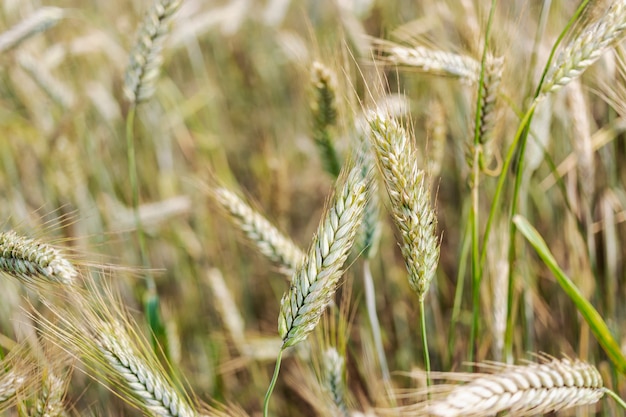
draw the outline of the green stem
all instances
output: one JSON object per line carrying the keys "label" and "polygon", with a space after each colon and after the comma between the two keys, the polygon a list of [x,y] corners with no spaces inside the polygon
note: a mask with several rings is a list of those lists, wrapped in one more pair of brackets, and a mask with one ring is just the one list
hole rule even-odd
{"label": "green stem", "polygon": [[[134,219],[139,245],[141,261],[145,269],[149,268],[149,263],[147,255],[144,232],[139,213],[139,192],[136,157],[134,134],[134,123],[136,112],[136,104],[131,104],[126,121],[126,133],[127,155],[129,176],[132,198],[132,206]],[[155,283],[150,273],[148,273],[147,278],[148,290],[155,290]]]}
{"label": "green stem", "polygon": [[421,333],[424,356],[425,370],[426,370],[427,386],[430,387],[431,385],[430,370],[430,361],[428,348],[427,333],[426,328],[425,309],[425,305],[424,301],[421,297],[419,302],[420,308]]}
{"label": "green stem", "polygon": [[467,259],[470,249],[470,224],[468,221],[464,230],[461,251],[459,258],[460,260],[457,276],[454,300],[448,339],[448,367],[452,362],[455,348],[456,332],[456,326],[459,320],[464,291],[464,284],[466,272]]}
{"label": "green stem", "polygon": [[613,391],[607,388],[604,388],[604,390],[605,394],[609,396],[615,400],[619,406],[626,410],[626,402],[617,394]]}
{"label": "green stem", "polygon": [[472,258],[472,306],[473,316],[470,335],[469,358],[470,363],[474,360],[476,346],[475,343],[477,337],[480,311],[480,286],[482,278],[482,274],[479,260],[480,256],[479,235],[479,204],[480,168],[479,164],[480,156],[481,134],[480,136],[481,121],[483,116],[481,107],[485,72],[486,61],[489,50],[489,38],[496,4],[496,0],[492,0],[491,7],[486,30],[481,65],[476,104],[476,111],[474,125],[474,131],[472,164],[472,201],[470,215],[471,222]]}
{"label": "green stem", "polygon": [[269,400],[276,384],[279,374],[282,357],[283,351],[282,347],[278,354],[274,371],[272,378],[264,399],[263,412],[263,417],[268,417]]}

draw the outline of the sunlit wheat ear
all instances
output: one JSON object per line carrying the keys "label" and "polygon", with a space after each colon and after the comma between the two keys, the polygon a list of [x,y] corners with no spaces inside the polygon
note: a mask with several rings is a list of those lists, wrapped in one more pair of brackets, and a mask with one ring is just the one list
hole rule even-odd
{"label": "sunlit wheat ear", "polygon": [[566,46],[555,61],[542,87],[541,94],[544,95],[550,92],[555,92],[577,78],[603,54],[607,49],[611,47],[623,37],[626,26],[626,1],[618,0],[613,2],[607,11],[596,21],[583,30],[571,43]]}
{"label": "sunlit wheat ear", "polygon": [[329,348],[324,352],[323,359],[324,372],[323,379],[324,387],[331,396],[336,410],[336,416],[346,417],[350,415],[346,404],[344,379],[343,377],[345,370],[345,361],[335,348]]}
{"label": "sunlit wheat ear", "polygon": [[71,263],[63,257],[60,251],[42,242],[32,239],[19,236],[14,231],[0,232],[0,271],[17,278],[27,284],[40,284],[53,283],[69,285],[75,285],[78,275],[77,271]]}
{"label": "sunlit wheat ear", "polygon": [[151,97],[155,89],[155,82],[162,64],[162,47],[168,32],[169,21],[180,5],[181,0],[156,0],[146,14],[139,29],[135,43],[130,54],[130,61],[125,74],[124,92],[127,98],[133,103],[144,101]]}
{"label": "sunlit wheat ear", "polygon": [[216,187],[212,193],[214,199],[228,214],[230,219],[246,236],[258,249],[263,255],[280,266],[286,274],[292,274],[295,269],[305,256],[298,246],[289,238],[283,234],[265,218],[259,213],[253,209],[234,193],[223,187]]}
{"label": "sunlit wheat ear", "polygon": [[297,268],[293,276],[290,289],[282,298],[278,323],[279,334],[283,341],[283,349],[301,342],[316,326],[325,308],[332,299],[342,275],[342,268],[353,244],[361,223],[371,184],[371,175],[363,178],[360,166],[352,167],[327,207],[306,257]]}
{"label": "sunlit wheat ear", "polygon": [[54,26],[66,15],[64,9],[53,7],[41,7],[23,21],[4,32],[0,36],[0,53],[1,53],[16,47],[25,40]]}
{"label": "sunlit wheat ear", "polygon": [[311,103],[311,107],[313,115],[313,137],[318,147],[325,170],[335,177],[337,177],[341,169],[341,163],[334,145],[330,128],[337,123],[337,96],[335,75],[328,67],[317,61],[312,64],[311,76],[314,98]]}
{"label": "sunlit wheat ear", "polygon": [[389,41],[378,39],[372,39],[372,45],[383,54],[376,58],[382,63],[396,65],[420,71],[428,74],[439,75],[457,78],[472,84],[479,80],[480,72],[480,62],[468,56],[458,54],[439,50],[433,50],[420,46],[403,46]]}
{"label": "sunlit wheat ear", "polygon": [[376,154],[378,166],[391,201],[391,211],[395,223],[402,235],[402,252],[409,275],[410,286],[417,294],[420,300],[424,299],[436,271],[439,257],[439,238],[436,233],[437,219],[431,205],[430,191],[423,171],[417,168],[416,152],[407,133],[398,123],[381,112],[370,114],[371,139]]}
{"label": "sunlit wheat ear", "polygon": [[526,366],[500,365],[489,365],[493,372],[488,374],[474,374],[462,375],[471,379],[467,384],[454,387],[443,399],[438,399],[423,407],[422,411],[427,415],[441,417],[475,417],[493,415],[506,411],[508,416],[522,416],[537,415],[595,403],[602,398],[605,393],[601,376],[594,366],[576,359],[550,359],[540,363],[532,363]]}

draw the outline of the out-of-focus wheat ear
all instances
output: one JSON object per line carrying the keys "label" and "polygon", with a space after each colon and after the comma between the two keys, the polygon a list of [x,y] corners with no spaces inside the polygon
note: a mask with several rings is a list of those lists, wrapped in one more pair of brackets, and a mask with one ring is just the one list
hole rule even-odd
{"label": "out-of-focus wheat ear", "polygon": [[[584,206],[591,204],[595,187],[594,150],[591,135],[591,127],[589,110],[580,80],[575,80],[567,91],[567,104],[570,111],[571,118],[572,138],[572,145],[576,156],[577,162],[576,166],[577,170],[580,194],[580,197]],[[590,217],[584,220],[590,222]]]}
{"label": "out-of-focus wheat ear", "polygon": [[427,415],[441,417],[475,417],[491,415],[506,411],[507,415],[516,417],[542,414],[595,403],[603,397],[605,392],[601,375],[593,365],[576,359],[560,359],[549,358],[540,363],[533,363],[523,366],[488,364],[493,372],[488,374],[463,374],[462,377],[471,379],[467,384],[454,387],[444,398],[433,401],[421,409]]}
{"label": "out-of-focus wheat ear", "polygon": [[67,386],[67,381],[51,372],[47,372],[44,372],[42,383],[41,391],[35,405],[34,410],[30,413],[31,417],[57,417],[68,416],[63,402]]}
{"label": "out-of-focus wheat ear", "polygon": [[25,40],[54,26],[65,17],[66,13],[64,9],[56,7],[41,7],[21,22],[1,34],[0,35],[0,53],[7,51],[14,48],[20,44]]}
{"label": "out-of-focus wheat ear", "polygon": [[[370,259],[374,257],[377,252],[380,239],[381,230],[380,215],[380,203],[378,195],[378,188],[377,181],[371,181],[370,196],[365,207],[363,219],[360,229],[355,242],[356,251],[366,259]],[[371,145],[367,137],[367,133],[365,123],[361,123],[355,127],[357,139],[355,147],[355,160],[356,166],[360,166],[362,178],[367,179],[375,168],[375,162],[373,152]]]}
{"label": "out-of-focus wheat ear", "polygon": [[600,18],[581,31],[579,35],[563,49],[554,63],[546,78],[541,90],[541,95],[557,91],[578,77],[590,66],[608,49],[623,38],[626,27],[626,0],[616,0]]}
{"label": "out-of-focus wheat ear", "polygon": [[17,404],[19,400],[30,395],[36,386],[38,378],[38,370],[36,358],[32,356],[25,343],[13,347],[8,355],[0,362],[0,413],[9,408]]}
{"label": "out-of-focus wheat ear", "polygon": [[426,161],[426,171],[429,178],[434,179],[440,175],[445,152],[446,140],[448,130],[446,123],[446,115],[444,107],[439,100],[435,100],[430,104],[427,116],[427,131],[429,140],[427,146],[428,155]]}
{"label": "out-of-focus wheat ear", "polygon": [[258,249],[263,255],[280,266],[285,274],[291,275],[304,258],[305,254],[300,249],[292,240],[283,234],[262,215],[253,209],[234,193],[223,187],[217,187],[212,190],[212,197],[228,214],[230,219]]}
{"label": "out-of-focus wheat ear", "polygon": [[54,77],[41,63],[28,53],[22,52],[18,56],[18,62],[20,66],[51,99],[64,110],[68,110],[73,106],[75,99],[73,92],[59,80]]}
{"label": "out-of-focus wheat ear", "polygon": [[337,87],[336,77],[332,70],[325,65],[317,61],[312,63],[311,78],[314,98],[311,102],[311,107],[313,115],[313,130],[312,135],[318,147],[324,169],[336,178],[339,174],[341,169],[341,162],[333,142],[331,127],[335,125],[337,120]]}
{"label": "out-of-focus wheat ear", "polygon": [[151,7],[146,14],[139,29],[135,43],[130,53],[130,60],[125,74],[124,93],[130,102],[137,103],[149,99],[154,92],[156,79],[159,73],[162,62],[162,49],[164,41],[169,31],[169,22],[183,0],[155,0]]}
{"label": "out-of-focus wheat ear", "polygon": [[437,219],[431,204],[430,192],[424,172],[417,168],[416,152],[407,133],[398,123],[380,111],[370,115],[371,138],[377,159],[377,163],[391,201],[391,210],[394,221],[403,236],[402,252],[409,275],[410,286],[417,294],[422,302],[436,271],[439,258],[439,238],[436,233]]}
{"label": "out-of-focus wheat ear", "polygon": [[244,332],[245,328],[243,319],[221,273],[218,269],[213,268],[208,270],[206,276],[214,296],[214,302],[221,316],[223,323],[236,347],[242,352],[245,350],[246,340]]}
{"label": "out-of-focus wheat ear", "polygon": [[468,83],[473,84],[479,80],[480,72],[480,62],[468,56],[458,54],[439,50],[433,50],[420,46],[404,46],[388,41],[380,39],[372,39],[372,46],[380,53],[377,59],[380,63],[400,66],[430,74],[458,78]]}
{"label": "out-of-focus wheat ear", "polygon": [[312,243],[306,257],[297,268],[293,276],[290,289],[282,297],[278,323],[279,334],[283,341],[283,349],[303,341],[317,325],[324,310],[334,295],[343,272],[342,267],[351,249],[362,220],[372,181],[372,175],[363,178],[360,166],[351,167],[345,176],[340,176],[339,181],[341,185],[327,206]]}
{"label": "out-of-focus wheat ear", "polygon": [[323,379],[324,387],[331,396],[333,402],[335,407],[335,411],[334,415],[337,417],[348,417],[349,415],[348,408],[346,403],[345,392],[344,374],[345,372],[345,361],[344,359],[335,348],[329,348],[324,352],[323,365],[324,366],[323,373],[324,371]]}
{"label": "out-of-focus wheat ear", "polygon": [[17,278],[22,282],[29,285],[62,284],[71,286],[76,284],[78,273],[74,266],[64,257],[58,249],[36,240],[19,236],[14,231],[0,232],[0,271],[6,274]]}
{"label": "out-of-focus wheat ear", "polygon": [[[497,119],[497,114],[496,103],[499,91],[499,87],[502,77],[504,66],[504,61],[503,57],[495,57],[489,54],[486,59],[483,83],[481,87],[481,99],[479,107],[476,111],[480,114],[479,118],[478,137],[481,148],[480,157],[480,162],[481,168],[485,168],[491,162],[492,152],[491,148],[492,144],[494,126]],[[472,133],[474,133],[475,125],[475,119],[473,123]]]}

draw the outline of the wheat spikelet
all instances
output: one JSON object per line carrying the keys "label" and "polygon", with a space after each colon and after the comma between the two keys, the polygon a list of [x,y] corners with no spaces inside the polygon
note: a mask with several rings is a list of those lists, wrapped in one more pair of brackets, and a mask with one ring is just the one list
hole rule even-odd
{"label": "wheat spikelet", "polygon": [[445,51],[433,50],[420,46],[409,47],[400,45],[387,41],[378,39],[374,39],[372,45],[376,47],[384,54],[378,59],[383,63],[396,65],[418,70],[430,74],[448,76],[458,78],[471,84],[475,83],[479,80],[480,72],[480,63],[471,57]]}
{"label": "wheat spikelet", "polygon": [[155,89],[154,84],[159,73],[162,62],[161,50],[168,31],[168,24],[170,19],[179,7],[181,0],[156,0],[146,14],[138,32],[137,39],[130,53],[130,61],[125,74],[124,92],[127,98],[133,103],[144,101],[151,97]]}
{"label": "wheat spikelet", "polygon": [[605,14],[587,28],[569,44],[565,47],[556,60],[549,73],[540,93],[544,95],[548,93],[557,91],[579,76],[590,66],[609,48],[621,39],[624,35],[624,29],[626,29],[626,1],[618,0],[613,2]]}
{"label": "wheat spikelet", "polygon": [[95,334],[95,342],[103,357],[109,365],[126,384],[141,402],[142,406],[152,414],[158,416],[168,417],[173,416],[190,417],[195,415],[194,411],[176,392],[160,373],[156,372],[150,363],[146,362],[138,353],[137,349],[133,345],[124,328],[119,322],[99,322]]}
{"label": "wheat spikelet", "polygon": [[0,53],[13,49],[25,40],[54,26],[65,16],[65,9],[54,7],[41,7],[23,21],[1,34],[0,35]]}
{"label": "wheat spikelet", "polygon": [[379,112],[370,116],[371,138],[379,166],[391,203],[391,209],[394,221],[401,233],[403,241],[402,252],[409,275],[410,286],[418,295],[422,302],[436,271],[439,257],[439,244],[436,232],[437,219],[430,205],[430,197],[424,172],[416,167],[416,154],[407,134],[396,122]]}
{"label": "wheat spikelet", "polygon": [[17,278],[28,284],[49,283],[59,283],[67,285],[74,285],[78,274],[72,264],[61,255],[60,251],[44,243],[31,239],[18,236],[14,231],[0,233],[0,271]]}
{"label": "wheat spikelet", "polygon": [[442,417],[475,417],[493,415],[506,410],[508,415],[517,417],[540,414],[596,403],[605,393],[600,372],[593,366],[579,360],[549,358],[541,363],[532,363],[525,366],[503,365],[494,365],[496,373],[471,375],[471,382],[454,388],[445,398],[433,402],[423,408],[427,415]]}
{"label": "wheat spikelet", "polygon": [[335,348],[329,348],[324,353],[323,366],[324,364],[324,376],[323,380],[324,386],[331,396],[334,404],[336,413],[335,414],[336,417],[348,417],[349,414],[345,398],[345,389],[343,377],[345,366],[345,361]]}
{"label": "wheat spikelet", "polygon": [[362,219],[365,206],[367,202],[371,179],[371,174],[364,180],[361,171],[361,167],[355,166],[348,173],[341,189],[335,195],[330,205],[326,209],[306,258],[297,268],[293,276],[291,287],[282,297],[278,323],[279,334],[283,341],[283,349],[296,344],[305,339],[317,324],[326,306],[331,300],[335,292],[342,274],[342,267],[353,244]]}
{"label": "wheat spikelet", "polygon": [[262,254],[272,261],[280,265],[286,274],[291,274],[302,260],[306,256],[292,240],[284,235],[264,217],[248,205],[234,193],[223,187],[218,187],[214,189],[212,194],[214,198],[229,215],[230,219],[246,236],[253,243],[254,243]]}

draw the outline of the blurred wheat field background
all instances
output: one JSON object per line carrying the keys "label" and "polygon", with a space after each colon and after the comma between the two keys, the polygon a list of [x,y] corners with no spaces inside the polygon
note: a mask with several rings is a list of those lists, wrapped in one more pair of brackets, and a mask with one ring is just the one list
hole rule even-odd
{"label": "blurred wheat field background", "polygon": [[405,1],[345,0],[303,1],[69,1],[48,2],[4,0],[0,9],[0,185],[4,204],[0,204],[0,414],[10,416],[132,415],[273,416],[443,416],[532,415],[623,416],[619,398],[626,398],[626,317],[624,271],[626,80],[625,52],[626,1],[448,0]]}

